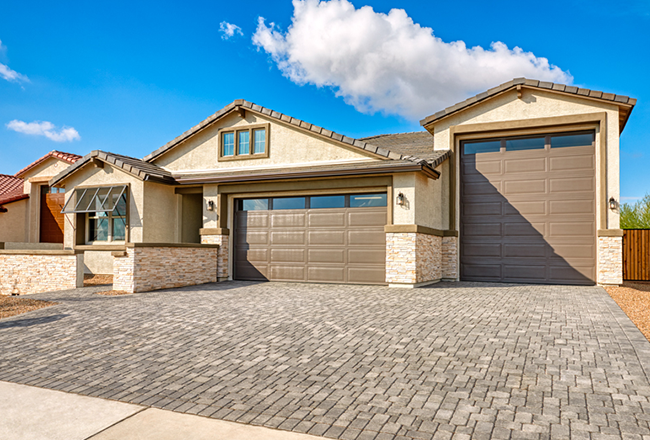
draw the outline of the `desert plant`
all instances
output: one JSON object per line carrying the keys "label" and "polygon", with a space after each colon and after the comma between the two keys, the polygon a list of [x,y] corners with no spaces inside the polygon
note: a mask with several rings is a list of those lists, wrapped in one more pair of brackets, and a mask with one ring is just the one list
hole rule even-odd
{"label": "desert plant", "polygon": [[650,194],[647,194],[645,197],[633,204],[623,203],[620,207],[620,224],[622,229],[650,229]]}

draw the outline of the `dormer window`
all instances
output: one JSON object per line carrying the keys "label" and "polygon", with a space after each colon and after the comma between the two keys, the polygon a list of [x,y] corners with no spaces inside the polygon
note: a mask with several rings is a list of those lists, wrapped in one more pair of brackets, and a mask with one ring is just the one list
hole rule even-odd
{"label": "dormer window", "polygon": [[230,160],[237,160],[263,158],[269,157],[269,124],[259,124],[257,125],[250,125],[242,128],[222,129],[219,137],[220,141],[219,156],[219,161]]}

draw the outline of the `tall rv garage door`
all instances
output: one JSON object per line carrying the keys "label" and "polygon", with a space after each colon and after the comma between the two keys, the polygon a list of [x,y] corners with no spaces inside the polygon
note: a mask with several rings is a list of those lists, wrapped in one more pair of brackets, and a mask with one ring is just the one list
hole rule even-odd
{"label": "tall rv garage door", "polygon": [[463,142],[461,146],[461,227],[460,245],[461,275],[462,280],[564,284],[594,284],[596,277],[596,198],[594,132],[535,137],[495,139]]}
{"label": "tall rv garage door", "polygon": [[327,195],[321,196],[244,199],[236,201],[234,236],[234,279],[334,283],[385,284],[385,254],[386,242],[384,228],[387,219],[386,194]]}

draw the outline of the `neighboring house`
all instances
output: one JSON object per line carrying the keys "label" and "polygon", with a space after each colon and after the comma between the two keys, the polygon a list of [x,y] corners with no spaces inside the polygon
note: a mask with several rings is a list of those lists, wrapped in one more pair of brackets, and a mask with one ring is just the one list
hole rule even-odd
{"label": "neighboring house", "polygon": [[622,96],[527,79],[516,79],[421,120],[426,131],[353,139],[243,100],[237,100],[141,160],[96,150],[53,178],[49,184],[66,190],[65,247],[92,255],[91,271],[111,273],[111,251],[123,252],[126,243],[219,243],[219,279],[378,284],[416,286],[442,280],[463,280],[575,284],[614,284],[622,282],[621,241],[617,203],[619,196],[619,137],[637,100]]}
{"label": "neighboring house", "polygon": [[81,158],[81,156],[57,151],[52,151],[21,170],[13,176],[0,175],[0,242],[33,243],[63,243],[64,217],[61,211],[64,201],[64,189],[50,188],[48,181],[54,176]]}

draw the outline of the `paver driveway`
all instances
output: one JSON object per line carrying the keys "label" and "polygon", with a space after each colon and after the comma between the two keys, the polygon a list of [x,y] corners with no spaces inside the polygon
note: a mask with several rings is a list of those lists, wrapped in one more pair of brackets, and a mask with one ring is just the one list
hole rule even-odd
{"label": "paver driveway", "polygon": [[95,296],[92,288],[34,296],[59,301],[60,305],[0,321],[0,379],[259,425],[344,439],[443,438],[622,438],[637,439],[650,435],[650,384],[641,364],[650,346],[600,287],[527,286],[466,283],[447,283],[420,289],[392,289],[381,287],[232,282],[118,297]]}

